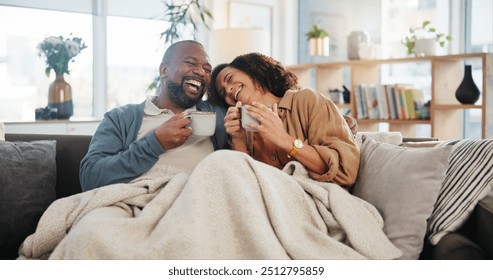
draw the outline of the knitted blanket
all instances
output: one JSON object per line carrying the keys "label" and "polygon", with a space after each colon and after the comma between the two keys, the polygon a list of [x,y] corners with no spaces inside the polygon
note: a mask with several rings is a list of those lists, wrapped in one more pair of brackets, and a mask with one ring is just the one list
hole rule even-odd
{"label": "knitted blanket", "polygon": [[20,249],[20,259],[255,259],[393,259],[399,257],[401,253],[389,240],[382,231],[383,221],[380,215],[372,205],[350,194],[337,185],[311,180],[301,164],[294,161],[281,170],[254,160],[245,154],[233,151],[217,151],[208,156],[191,172],[183,172],[170,167],[155,168],[130,183],[110,185],[55,201],[43,215],[35,232],[24,241]]}

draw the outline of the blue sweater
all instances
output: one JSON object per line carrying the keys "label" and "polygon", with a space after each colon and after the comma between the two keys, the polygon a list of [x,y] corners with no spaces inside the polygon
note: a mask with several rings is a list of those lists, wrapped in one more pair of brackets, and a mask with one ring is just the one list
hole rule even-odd
{"label": "blue sweater", "polygon": [[[148,171],[157,161],[160,155],[165,152],[152,131],[140,139],[136,139],[143,120],[145,102],[138,104],[131,104],[113,109],[105,114],[91,141],[88,152],[81,162],[80,167],[80,178],[82,190],[85,191],[110,184],[128,182]],[[216,111],[216,132],[211,138],[215,150],[227,148],[227,135],[223,120],[226,112],[224,108],[214,106],[206,101],[202,101],[196,106],[199,111]]]}

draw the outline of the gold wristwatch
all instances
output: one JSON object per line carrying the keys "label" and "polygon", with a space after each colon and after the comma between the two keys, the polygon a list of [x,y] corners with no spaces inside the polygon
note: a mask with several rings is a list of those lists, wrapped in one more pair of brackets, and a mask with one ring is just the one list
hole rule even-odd
{"label": "gold wristwatch", "polygon": [[293,146],[292,150],[288,153],[288,157],[290,157],[294,155],[302,148],[303,148],[303,143],[300,139],[296,139],[295,141],[294,139]]}

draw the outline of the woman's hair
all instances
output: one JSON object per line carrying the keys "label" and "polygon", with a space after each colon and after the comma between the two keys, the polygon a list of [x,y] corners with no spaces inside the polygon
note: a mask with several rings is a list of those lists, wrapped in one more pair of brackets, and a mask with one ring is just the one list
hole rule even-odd
{"label": "woman's hair", "polygon": [[281,63],[268,56],[258,53],[250,53],[236,57],[230,64],[220,64],[214,68],[211,77],[211,84],[208,95],[210,102],[216,104],[226,104],[223,98],[219,94],[215,86],[215,81],[219,72],[228,66],[233,67],[247,74],[257,85],[278,97],[284,96],[285,92],[290,89],[298,88],[298,78],[290,71],[284,68]]}
{"label": "woman's hair", "polygon": [[211,74],[211,80],[208,91],[206,93],[208,101],[212,103],[213,104],[221,106],[226,108],[229,107],[229,106],[224,99],[219,93],[216,88],[215,84],[218,74],[226,67],[230,65],[226,63],[225,63],[215,66]]}

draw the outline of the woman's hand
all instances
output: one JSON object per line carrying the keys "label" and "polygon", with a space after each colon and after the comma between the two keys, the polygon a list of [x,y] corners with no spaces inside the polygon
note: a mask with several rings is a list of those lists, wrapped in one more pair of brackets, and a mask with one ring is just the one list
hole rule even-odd
{"label": "woman's hand", "polygon": [[254,128],[266,138],[270,140],[273,144],[284,150],[289,151],[291,150],[293,141],[294,140],[285,130],[281,119],[278,114],[278,107],[277,103],[273,104],[272,110],[264,105],[254,101],[248,109],[248,113],[253,117],[259,120],[260,124],[258,125],[253,124],[249,126]]}
{"label": "woman's hand", "polygon": [[241,120],[241,116],[240,109],[242,105],[242,101],[238,101],[235,106],[229,107],[224,120],[224,125],[229,136],[230,136],[231,142],[230,144],[233,149],[241,151],[246,151],[246,137],[245,130],[242,128],[240,118]]}

